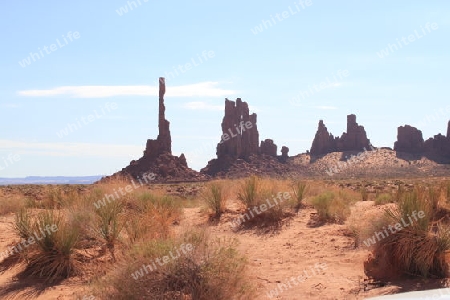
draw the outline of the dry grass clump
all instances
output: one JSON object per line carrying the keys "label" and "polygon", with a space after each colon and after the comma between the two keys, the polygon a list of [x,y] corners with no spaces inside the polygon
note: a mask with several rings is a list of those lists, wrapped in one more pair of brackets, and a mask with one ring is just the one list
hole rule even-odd
{"label": "dry grass clump", "polygon": [[375,201],[375,205],[383,205],[394,202],[393,201],[393,196],[391,194],[387,193],[382,193],[377,195],[376,196]]}
{"label": "dry grass clump", "polygon": [[304,205],[303,201],[305,197],[307,191],[309,187],[305,181],[297,180],[292,183],[292,187],[295,198],[296,203],[294,208],[297,213]]}
{"label": "dry grass clump", "polygon": [[425,187],[419,186],[411,192],[404,192],[396,208],[387,209],[386,214],[392,227],[400,223],[399,229],[378,240],[374,247],[373,252],[375,259],[383,259],[382,264],[390,266],[393,270],[401,274],[421,276],[424,277],[446,277],[447,267],[444,257],[444,252],[450,249],[450,232],[448,226],[439,222],[438,218],[440,209],[438,205],[440,191],[433,187]]}
{"label": "dry grass clump", "polygon": [[203,200],[206,204],[209,210],[213,212],[213,217],[219,219],[223,212],[225,211],[226,201],[228,194],[228,188],[225,184],[225,181],[214,181],[207,184],[201,196]]}
{"label": "dry grass clump", "polygon": [[170,234],[170,226],[179,221],[182,215],[182,208],[181,203],[174,198],[169,196],[160,196],[146,191],[133,194],[131,201],[126,205],[132,208],[127,210],[126,215],[126,229],[128,236],[132,242],[135,242],[147,238],[167,238]]}
{"label": "dry grass clump", "polygon": [[103,299],[119,300],[124,299],[187,299],[208,300],[248,299],[252,298],[253,290],[248,283],[246,276],[246,260],[236,250],[236,241],[225,239],[211,240],[204,231],[196,231],[187,234],[177,239],[165,239],[155,240],[137,245],[130,254],[131,259],[128,264],[117,269],[97,284],[96,295]]}
{"label": "dry grass clump", "polygon": [[336,191],[328,191],[312,199],[311,203],[317,211],[318,215],[319,221],[324,222],[338,223],[341,224],[347,219],[351,212],[350,207],[355,201],[354,195],[350,192],[342,190]]}
{"label": "dry grass clump", "polygon": [[237,197],[245,207],[244,213],[237,218],[233,223],[237,228],[260,227],[279,227],[285,218],[293,214],[289,211],[292,209],[291,194],[288,192],[283,192],[282,189],[288,190],[289,186],[283,186],[282,182],[259,178],[255,176],[252,176],[242,181],[239,186]]}
{"label": "dry grass clump", "polygon": [[15,230],[22,239],[14,248],[24,259],[27,265],[22,275],[29,276],[36,276],[50,283],[73,275],[77,270],[77,263],[74,257],[73,252],[77,244],[79,238],[79,234],[76,229],[69,223],[64,218],[60,213],[52,210],[47,210],[39,213],[33,216],[29,210],[22,210],[16,216],[14,227]]}

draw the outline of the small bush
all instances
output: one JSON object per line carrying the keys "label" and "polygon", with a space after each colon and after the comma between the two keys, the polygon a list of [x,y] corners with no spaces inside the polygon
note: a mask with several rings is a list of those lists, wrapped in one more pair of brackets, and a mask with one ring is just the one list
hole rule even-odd
{"label": "small bush", "polygon": [[105,206],[100,206],[95,212],[97,216],[97,221],[96,225],[97,233],[103,238],[106,243],[106,247],[110,252],[115,261],[115,256],[114,252],[116,243],[123,228],[125,224],[121,217],[120,217],[124,207],[123,201],[118,200],[107,203]]}
{"label": "small bush", "polygon": [[25,275],[37,276],[51,283],[57,280],[69,277],[76,273],[76,262],[73,256],[73,251],[78,241],[79,233],[75,230],[71,224],[67,223],[59,213],[52,211],[45,211],[33,217],[30,212],[24,210],[17,215],[14,227],[21,238],[29,243],[28,247],[22,248],[17,245],[15,249],[20,249],[22,254],[26,259],[27,266],[23,273]]}
{"label": "small bush", "polygon": [[392,195],[387,193],[384,193],[377,195],[375,199],[375,205],[384,205],[390,203],[394,202],[393,201]]}
{"label": "small bush", "polygon": [[303,181],[297,181],[293,183],[293,192],[295,196],[296,203],[295,208],[296,212],[298,212],[303,205],[303,200],[305,196],[306,190],[307,192],[308,187],[307,183]]}
{"label": "small bush", "polygon": [[346,199],[342,194],[337,196],[332,192],[326,192],[312,199],[312,204],[317,211],[319,220],[323,222],[330,222],[343,223],[347,218],[350,214],[350,205],[352,202]]}
{"label": "small bush", "polygon": [[259,183],[260,179],[255,176],[252,176],[252,177],[245,179],[243,183],[240,186],[240,188],[238,192],[238,199],[243,202],[246,208],[250,208],[255,206],[258,204],[259,188]]}
{"label": "small bush", "polygon": [[[446,250],[450,249],[450,231],[447,226],[441,225],[438,221],[434,219],[438,214],[437,199],[435,190],[419,186],[411,192],[404,192],[396,208],[391,208],[386,211],[386,215],[389,219],[392,226],[396,224],[408,224],[377,242],[373,250],[374,257],[381,260],[380,265],[390,265],[397,272],[401,274],[414,275],[425,277],[434,276],[445,277],[447,268],[446,263],[443,259],[443,255]],[[420,213],[421,217],[416,217]]]}
{"label": "small bush", "polygon": [[220,182],[212,182],[206,186],[206,189],[202,195],[203,198],[207,205],[209,209],[213,211],[215,217],[219,219],[225,209],[226,194],[224,185]]}
{"label": "small bush", "polygon": [[[215,299],[219,300],[238,299],[252,299],[253,291],[246,276],[246,260],[235,249],[237,245],[235,240],[222,239],[218,240],[210,240],[204,232],[189,233],[178,239],[168,239],[156,240],[148,243],[137,245],[131,253],[131,259],[128,265],[118,269],[97,284],[96,294],[103,299],[191,299],[204,300]],[[164,256],[170,259],[162,265],[151,263],[157,259],[163,260]],[[191,251],[181,251],[183,243],[183,248],[187,249],[186,245],[192,245]]]}

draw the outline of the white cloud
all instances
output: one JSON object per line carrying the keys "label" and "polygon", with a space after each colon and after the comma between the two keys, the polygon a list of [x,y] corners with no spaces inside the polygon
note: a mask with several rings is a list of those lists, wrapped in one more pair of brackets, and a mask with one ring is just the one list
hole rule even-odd
{"label": "white cloud", "polygon": [[[45,97],[62,95],[66,95],[75,98],[103,98],[117,96],[159,96],[159,88],[156,86],[150,86],[144,85],[142,86],[63,86],[50,89],[36,90],[28,90],[18,91],[17,93],[22,96],[35,97]],[[166,96],[173,97],[222,97],[234,94],[237,92],[233,90],[227,90],[217,87],[218,82],[202,82],[194,84],[178,86],[168,86],[166,89]]]}
{"label": "white cloud", "polygon": [[206,102],[197,101],[195,102],[189,102],[184,104],[183,107],[187,109],[194,110],[207,110],[211,111],[211,110],[215,111],[219,111],[224,110],[224,106],[222,105],[213,105]]}
{"label": "white cloud", "polygon": [[52,143],[32,142],[28,142],[9,140],[0,140],[0,149],[11,153],[39,155],[44,156],[57,156],[74,157],[76,156],[81,157],[85,156],[104,157],[124,157],[132,159],[137,159],[141,157],[144,146],[128,145],[101,144],[91,143]]}

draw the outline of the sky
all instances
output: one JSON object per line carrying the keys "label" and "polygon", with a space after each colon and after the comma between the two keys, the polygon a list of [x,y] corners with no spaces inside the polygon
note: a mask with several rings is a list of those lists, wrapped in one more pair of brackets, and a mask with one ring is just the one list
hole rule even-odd
{"label": "sky", "polygon": [[215,155],[215,148],[220,139],[225,97],[231,100],[239,98],[249,103],[251,112],[257,113],[260,139],[272,138],[279,148],[287,145],[292,156],[310,149],[319,121],[323,119],[330,132],[337,136],[346,131],[346,115],[356,114],[358,123],[364,126],[373,145],[393,147],[399,126],[410,124],[422,130],[425,139],[439,133],[446,134],[450,113],[449,91],[450,71],[450,1],[380,0],[307,0],[186,1],[126,0],[32,1],[18,0],[3,2],[0,14],[0,103],[0,177],[108,175],[118,171],[142,155],[147,139],[156,139],[158,132],[158,77],[166,77],[166,117],[170,122],[174,155],[185,154],[189,166],[199,171]]}

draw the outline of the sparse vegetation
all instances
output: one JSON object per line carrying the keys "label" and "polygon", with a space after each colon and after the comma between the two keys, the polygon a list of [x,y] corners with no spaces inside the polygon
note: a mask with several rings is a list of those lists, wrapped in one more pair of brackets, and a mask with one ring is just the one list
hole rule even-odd
{"label": "sparse vegetation", "polygon": [[215,218],[220,218],[225,209],[226,193],[224,183],[219,181],[215,181],[207,184],[206,189],[203,193],[203,198],[206,203],[208,207],[213,213]]}
{"label": "sparse vegetation", "polygon": [[336,194],[335,192],[329,191],[315,197],[312,201],[312,204],[317,211],[319,220],[323,222],[328,222],[343,223],[347,218],[350,214],[350,205],[354,202],[349,195],[342,191],[340,191]]}
{"label": "sparse vegetation", "polygon": [[380,193],[382,194],[378,194],[375,199],[375,205],[383,205],[394,202],[393,201],[393,198],[391,194],[385,193]]}
{"label": "sparse vegetation", "polygon": [[296,181],[292,184],[293,188],[293,192],[295,196],[296,203],[294,209],[295,207],[295,209],[297,213],[304,204],[303,203],[303,201],[305,196],[306,190],[307,192],[308,187],[307,183],[303,181]]}

